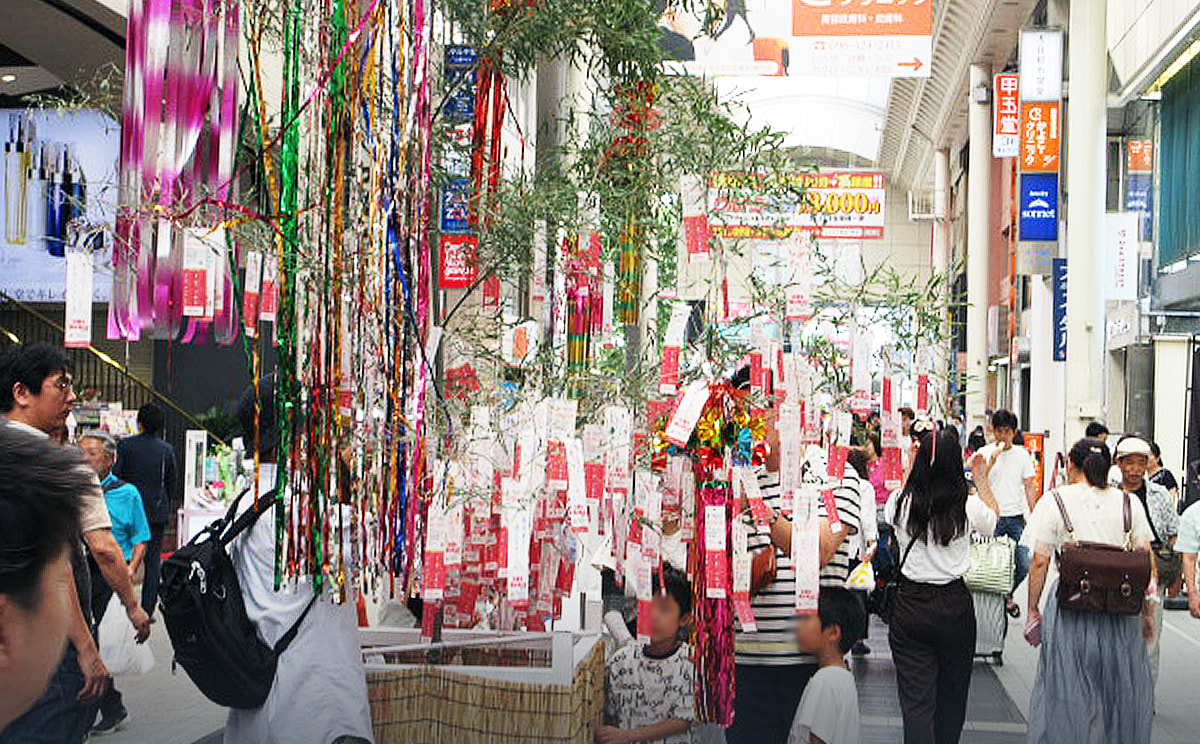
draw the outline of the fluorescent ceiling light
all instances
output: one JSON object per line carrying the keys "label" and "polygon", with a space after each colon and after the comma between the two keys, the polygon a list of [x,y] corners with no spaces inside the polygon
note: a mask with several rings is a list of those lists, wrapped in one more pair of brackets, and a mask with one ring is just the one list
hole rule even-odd
{"label": "fluorescent ceiling light", "polygon": [[15,75],[11,74],[6,74],[0,77],[0,82],[9,83],[13,82],[17,79]]}
{"label": "fluorescent ceiling light", "polygon": [[1190,62],[1200,53],[1200,38],[1192,42],[1159,76],[1147,90],[1147,94],[1162,90],[1163,86]]}

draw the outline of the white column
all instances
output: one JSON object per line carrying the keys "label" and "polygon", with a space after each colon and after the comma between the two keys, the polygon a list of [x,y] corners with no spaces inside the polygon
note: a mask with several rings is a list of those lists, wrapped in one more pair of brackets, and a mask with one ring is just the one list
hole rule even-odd
{"label": "white column", "polygon": [[[991,237],[991,148],[992,122],[990,102],[978,103],[973,98],[969,104],[969,165],[967,199],[967,264],[966,421],[968,431],[985,422],[987,367],[987,330],[989,253]],[[982,65],[971,65],[970,70],[970,87],[972,91],[981,86],[990,87],[990,70]]]}
{"label": "white column", "polygon": [[1106,191],[1106,118],[1108,78],[1106,39],[1106,2],[1095,0],[1072,2],[1068,36],[1070,97],[1066,120],[1066,183],[1068,192],[1066,237],[1067,273],[1067,369],[1071,370],[1065,393],[1064,433],[1067,442],[1081,435],[1088,421],[1101,416],[1104,393],[1104,345],[1105,311],[1103,295],[1105,272],[1105,244],[1103,232]]}
{"label": "white column", "polygon": [[1029,326],[1030,330],[1030,407],[1028,429],[1033,432],[1050,431],[1050,437],[1046,444],[1046,453],[1049,459],[1054,453],[1063,451],[1063,407],[1059,404],[1063,399],[1063,387],[1065,363],[1053,361],[1053,291],[1048,277],[1032,276],[1029,283],[1030,291]]}
{"label": "white column", "polygon": [[943,296],[938,299],[937,307],[941,320],[939,328],[943,340],[933,349],[934,373],[933,378],[936,382],[936,409],[949,418],[946,402],[948,397],[948,384],[951,372],[956,366],[951,364],[950,341],[950,324],[948,314],[950,283],[948,272],[950,248],[949,197],[949,151],[944,149],[935,151],[934,170],[934,214],[931,265],[934,276],[941,278]]}

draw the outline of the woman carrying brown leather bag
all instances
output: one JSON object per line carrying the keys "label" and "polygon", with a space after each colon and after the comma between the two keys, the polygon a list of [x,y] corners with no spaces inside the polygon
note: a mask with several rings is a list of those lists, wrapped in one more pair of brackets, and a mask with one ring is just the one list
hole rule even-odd
{"label": "woman carrying brown leather bag", "polygon": [[[1153,634],[1152,607],[1158,597],[1145,589],[1136,590],[1146,595],[1140,614],[1128,614],[1122,601],[1089,603],[1078,601],[1079,587],[1063,593],[1055,581],[1043,615],[1039,609],[1051,559],[1069,545],[1100,545],[1145,552],[1146,569],[1153,571],[1149,555],[1152,533],[1143,508],[1128,509],[1128,495],[1108,485],[1109,451],[1099,439],[1086,438],[1073,445],[1068,457],[1068,484],[1037,503],[1022,541],[1034,552],[1030,570],[1026,639],[1041,647],[1037,676],[1032,693],[1028,729],[1028,744],[1150,744],[1154,696],[1146,639]],[[1099,579],[1093,583],[1084,576],[1082,592],[1107,590]],[[1132,612],[1137,612],[1136,596]]]}

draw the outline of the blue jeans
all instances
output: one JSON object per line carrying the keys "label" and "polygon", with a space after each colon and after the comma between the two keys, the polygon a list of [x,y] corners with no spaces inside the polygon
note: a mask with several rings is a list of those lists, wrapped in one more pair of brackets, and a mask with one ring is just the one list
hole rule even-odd
{"label": "blue jeans", "polygon": [[1027,575],[1031,561],[1029,550],[1025,547],[1019,544],[1026,524],[1025,518],[1021,516],[1008,516],[999,518],[994,536],[1008,536],[1018,543],[1015,555],[1014,590],[1023,582]]}
{"label": "blue jeans", "polygon": [[68,644],[62,661],[50,679],[46,691],[33,707],[0,731],[0,744],[79,744],[83,742],[93,722],[96,709],[93,704],[79,701],[77,697],[84,684],[84,677],[77,662],[74,648]]}

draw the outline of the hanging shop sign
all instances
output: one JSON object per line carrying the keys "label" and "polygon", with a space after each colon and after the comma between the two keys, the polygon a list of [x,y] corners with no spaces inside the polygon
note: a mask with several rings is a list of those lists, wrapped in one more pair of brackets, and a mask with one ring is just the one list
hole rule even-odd
{"label": "hanging shop sign", "polygon": [[912,77],[929,77],[932,58],[932,2],[884,4],[869,0],[793,0],[791,74],[831,74],[845,76]]}
{"label": "hanging shop sign", "polygon": [[1021,137],[1020,168],[1022,172],[1045,173],[1050,172],[1057,173],[1060,165],[1061,137],[1060,102],[1026,102],[1021,105]]}
{"label": "hanging shop sign", "polygon": [[445,73],[446,101],[444,106],[445,116],[452,121],[471,121],[475,118],[476,95],[476,73],[478,58],[477,52],[473,47],[462,45],[449,45],[445,51]]}
{"label": "hanging shop sign", "polygon": [[1113,301],[1133,301],[1137,299],[1138,263],[1138,225],[1140,217],[1136,212],[1118,212],[1105,214],[1105,228],[1107,263],[1109,278],[1107,283],[1109,287],[1106,299]]}
{"label": "hanging shop sign", "polygon": [[1021,140],[1021,111],[1019,93],[1019,75],[1011,73],[996,74],[993,83],[994,108],[993,115],[994,128],[993,133],[993,158],[1014,158],[1019,156]]}
{"label": "hanging shop sign", "polygon": [[711,176],[709,203],[715,207],[710,226],[714,235],[726,238],[782,239],[798,233],[812,233],[823,239],[881,239],[884,235],[887,179],[884,173],[865,171],[829,171],[814,173],[794,173],[772,176],[738,173],[724,173]]}
{"label": "hanging shop sign", "polygon": [[440,221],[440,230],[444,233],[465,233],[471,229],[470,218],[470,181],[465,178],[451,178],[443,187],[441,198]]}
{"label": "hanging shop sign", "polygon": [[1126,188],[1125,209],[1130,212],[1134,212],[1140,215],[1140,240],[1149,241],[1153,240],[1153,182],[1151,173],[1130,173],[1126,180]]}
{"label": "hanging shop sign", "polygon": [[1059,198],[1057,173],[1044,174],[1040,173],[1020,175],[1019,212],[1019,238],[1023,241],[1056,241],[1058,237],[1058,206]]}
{"label": "hanging shop sign", "polygon": [[1106,327],[1105,332],[1106,348],[1110,351],[1121,350],[1137,342],[1140,322],[1140,312],[1136,302],[1121,302],[1106,312]]}
{"label": "hanging shop sign", "polygon": [[1153,149],[1153,140],[1146,138],[1136,138],[1127,140],[1127,172],[1131,174],[1136,173],[1151,173],[1153,169],[1154,154]]}
{"label": "hanging shop sign", "polygon": [[477,279],[477,256],[478,240],[476,236],[468,235],[445,234],[441,236],[439,248],[439,281],[438,285],[440,289],[468,289]]}
{"label": "hanging shop sign", "polygon": [[1052,272],[1053,340],[1053,361],[1060,362],[1066,362],[1067,336],[1067,258],[1054,258]]}
{"label": "hanging shop sign", "polygon": [[1021,31],[1019,46],[1019,71],[1021,83],[1021,100],[1027,102],[1056,102],[1062,99],[1063,38],[1062,30],[1057,29],[1027,29]]}

